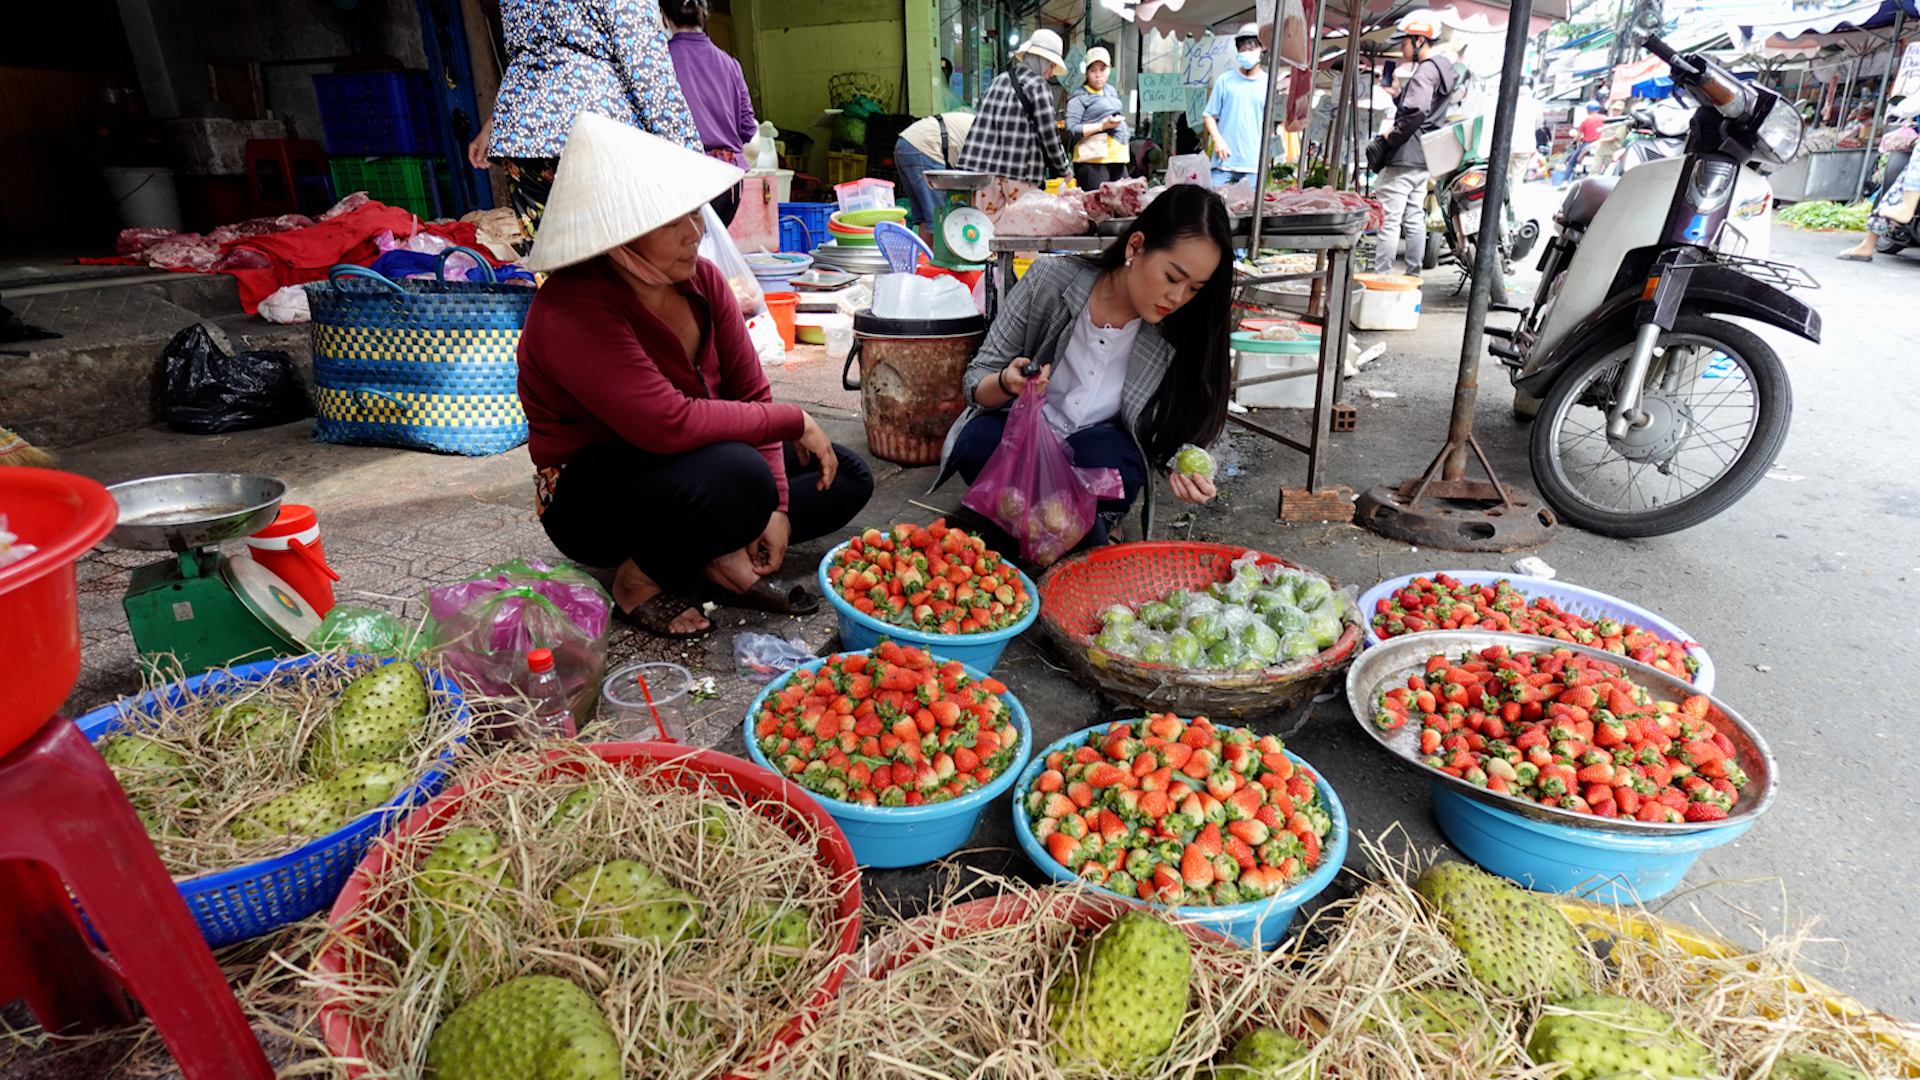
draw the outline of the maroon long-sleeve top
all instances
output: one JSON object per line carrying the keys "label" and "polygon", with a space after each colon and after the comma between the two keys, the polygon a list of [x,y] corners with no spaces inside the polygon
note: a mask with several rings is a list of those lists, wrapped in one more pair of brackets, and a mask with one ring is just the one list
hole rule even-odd
{"label": "maroon long-sleeve top", "polygon": [[754,445],[766,458],[779,491],[779,510],[788,509],[782,444],[801,436],[805,416],[799,405],[776,404],[725,276],[711,262],[701,259],[691,280],[679,284],[704,332],[697,356],[689,359],[675,331],[648,309],[603,256],[553,273],[532,302],[518,346],[518,390],[530,427],[529,449],[535,467],[562,466],[585,448],[621,440],[653,454],[672,455],[731,440]]}

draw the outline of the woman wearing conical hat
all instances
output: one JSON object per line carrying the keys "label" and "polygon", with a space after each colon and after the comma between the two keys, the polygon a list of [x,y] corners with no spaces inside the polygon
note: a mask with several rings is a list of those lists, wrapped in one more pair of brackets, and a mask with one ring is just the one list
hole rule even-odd
{"label": "woman wearing conical hat", "polygon": [[617,568],[613,591],[617,618],[663,637],[691,637],[709,629],[698,603],[708,596],[724,604],[800,615],[816,610],[817,598],[776,578],[788,546],[834,532],[853,518],[873,492],[871,472],[857,454],[832,442],[798,405],[775,403],[728,282],[713,264],[698,257],[703,205],[739,181],[742,170],[590,112],[575,119],[528,266],[551,274],[531,305],[519,345],[519,393],[528,417],[541,523],[560,552],[585,565]]}

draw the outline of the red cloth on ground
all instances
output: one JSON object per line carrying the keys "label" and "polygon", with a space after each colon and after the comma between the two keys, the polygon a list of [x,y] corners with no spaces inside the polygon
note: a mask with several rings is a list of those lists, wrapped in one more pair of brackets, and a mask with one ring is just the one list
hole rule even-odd
{"label": "red cloth on ground", "polygon": [[555,272],[541,288],[530,307],[518,347],[519,392],[530,426],[529,452],[536,467],[561,466],[586,447],[622,440],[652,454],[673,455],[732,440],[755,446],[767,460],[777,486],[781,511],[789,506],[782,443],[801,436],[805,415],[798,405],[773,403],[770,388],[727,280],[713,263],[700,259],[692,279],[679,285],[705,330],[696,363],[688,359],[675,331],[642,304],[604,257]]}
{"label": "red cloth on ground", "polygon": [[[479,243],[475,225],[465,222],[422,223],[410,211],[370,201],[350,212],[317,224],[278,233],[240,238],[222,247],[223,256],[243,247],[261,253],[269,263],[268,269],[232,268],[219,271],[236,277],[243,310],[255,315],[260,303],[280,287],[324,280],[332,267],[341,263],[369,266],[382,254],[374,240],[381,232],[391,232],[399,240],[423,231],[479,252],[496,266],[505,264]],[[141,265],[140,260],[126,257],[77,258],[79,265]],[[178,272],[196,272],[181,266]]]}

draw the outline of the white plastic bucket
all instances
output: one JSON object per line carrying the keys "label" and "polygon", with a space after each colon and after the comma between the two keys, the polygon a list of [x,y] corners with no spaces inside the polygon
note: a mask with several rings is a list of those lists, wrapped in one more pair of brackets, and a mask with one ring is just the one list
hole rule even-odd
{"label": "white plastic bucket", "polygon": [[101,171],[123,228],[160,228],[178,231],[184,228],[172,170],[164,167],[104,167]]}
{"label": "white plastic bucket", "polygon": [[1418,278],[1402,275],[1385,275],[1363,274],[1354,277],[1364,287],[1357,304],[1353,308],[1351,321],[1355,328],[1366,330],[1411,330],[1417,328],[1422,296]]}

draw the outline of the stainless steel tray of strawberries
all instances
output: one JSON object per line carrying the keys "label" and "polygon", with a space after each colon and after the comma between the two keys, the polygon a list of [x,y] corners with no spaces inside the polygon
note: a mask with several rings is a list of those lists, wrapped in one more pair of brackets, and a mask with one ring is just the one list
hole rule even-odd
{"label": "stainless steel tray of strawberries", "polygon": [[1365,650],[1347,672],[1347,700],[1358,724],[1395,756],[1468,798],[1545,823],[1617,833],[1670,835],[1745,823],[1765,812],[1774,800],[1775,760],[1759,733],[1728,704],[1650,666],[1598,649],[1533,636],[1479,631],[1443,631],[1406,635]]}

